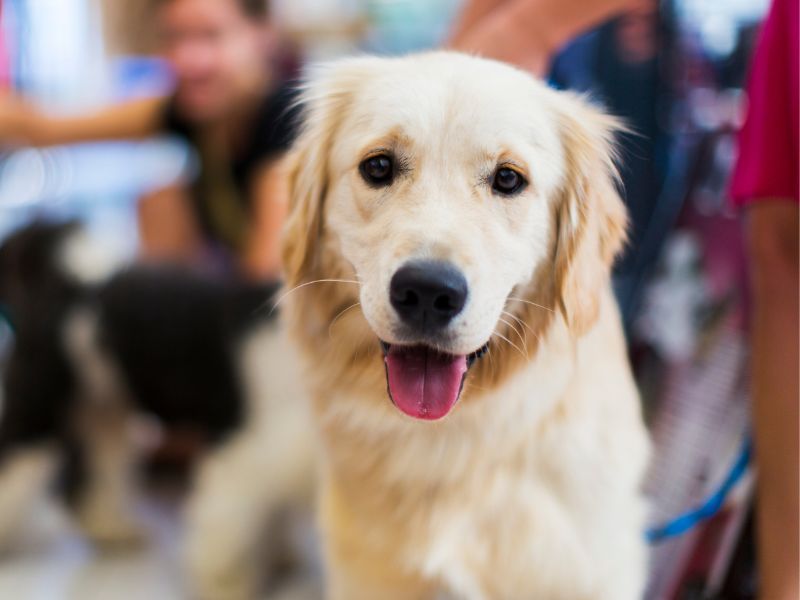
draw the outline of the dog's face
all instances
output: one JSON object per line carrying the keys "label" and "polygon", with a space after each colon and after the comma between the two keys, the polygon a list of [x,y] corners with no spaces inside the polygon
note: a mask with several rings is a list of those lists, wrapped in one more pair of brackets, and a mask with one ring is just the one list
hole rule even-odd
{"label": "dog's face", "polygon": [[35,222],[12,234],[0,244],[0,304],[14,321],[32,313],[34,307],[40,306],[54,296],[63,297],[63,290],[70,288],[70,283],[59,268],[58,254],[67,239],[78,231],[79,227],[76,222],[58,223]]}
{"label": "dog's face", "polygon": [[[586,204],[594,184],[598,193],[613,195],[611,214],[594,215],[611,239],[611,249],[599,238],[591,243],[599,279],[607,277],[609,261],[621,239],[625,221],[610,179],[607,122],[575,99],[558,95],[521,72],[497,63],[444,52],[403,59],[355,59],[330,68],[308,90],[309,117],[295,157],[292,216],[287,239],[287,267],[292,284],[331,274],[318,271],[317,251],[339,253],[358,283],[361,312],[384,349],[389,392],[394,403],[407,415],[434,420],[448,413],[458,398],[468,369],[494,339],[502,339],[523,310],[510,306],[531,301],[521,296],[544,270],[543,286],[557,286],[567,293],[600,293],[595,289],[569,290],[568,272],[591,209]],[[569,147],[570,137],[585,148]],[[599,176],[595,183],[587,179],[592,172]],[[577,307],[573,319],[584,320]]]}
{"label": "dog's face", "polygon": [[0,243],[0,306],[12,321],[34,321],[68,308],[71,302],[82,295],[87,286],[107,278],[123,259],[117,249],[110,245],[96,243],[78,221],[71,220],[63,222],[35,221],[21,228]]}

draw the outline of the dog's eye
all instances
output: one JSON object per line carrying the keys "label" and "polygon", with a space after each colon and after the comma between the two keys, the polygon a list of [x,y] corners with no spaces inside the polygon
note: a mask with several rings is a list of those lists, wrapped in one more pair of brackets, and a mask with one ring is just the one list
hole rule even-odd
{"label": "dog's eye", "polygon": [[512,195],[520,191],[527,183],[524,177],[515,170],[507,167],[501,167],[495,171],[492,180],[492,189],[497,192],[503,195]]}
{"label": "dog's eye", "polygon": [[392,159],[388,156],[382,154],[370,157],[361,162],[359,169],[362,176],[367,183],[374,186],[384,186],[388,185],[392,182],[394,174],[394,167]]}

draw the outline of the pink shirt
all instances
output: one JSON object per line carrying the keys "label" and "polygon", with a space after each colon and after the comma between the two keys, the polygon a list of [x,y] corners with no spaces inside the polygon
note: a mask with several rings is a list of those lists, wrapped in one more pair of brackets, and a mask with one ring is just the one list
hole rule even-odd
{"label": "pink shirt", "polygon": [[736,204],[745,205],[755,201],[772,198],[790,199],[798,203],[798,113],[800,106],[798,99],[798,73],[800,48],[798,44],[798,0],[773,0],[770,11],[763,25],[751,67],[748,85],[749,106],[745,123],[739,135],[739,154],[731,186],[731,196]]}
{"label": "pink shirt", "polygon": [[10,76],[9,71],[9,60],[5,43],[3,29],[3,0],[0,0],[0,90],[6,87],[9,83]]}

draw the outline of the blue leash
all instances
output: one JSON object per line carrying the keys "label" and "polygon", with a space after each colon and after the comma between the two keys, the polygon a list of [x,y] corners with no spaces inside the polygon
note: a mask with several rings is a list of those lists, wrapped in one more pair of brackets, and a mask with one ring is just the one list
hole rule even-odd
{"label": "blue leash", "polygon": [[645,533],[648,543],[655,544],[669,538],[680,536],[702,522],[718,514],[723,506],[728,495],[746,472],[752,455],[752,442],[749,436],[744,439],[740,452],[728,474],[716,491],[698,507],[684,513],[662,525],[650,528]]}

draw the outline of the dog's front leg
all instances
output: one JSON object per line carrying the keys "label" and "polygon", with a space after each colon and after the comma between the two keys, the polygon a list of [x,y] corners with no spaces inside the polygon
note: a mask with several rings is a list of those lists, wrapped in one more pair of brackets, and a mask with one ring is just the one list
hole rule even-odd
{"label": "dog's front leg", "polygon": [[343,565],[336,565],[337,561],[333,560],[328,563],[327,596],[328,600],[374,600],[378,597],[382,600],[435,600],[437,594],[426,585],[411,579],[400,580],[393,578],[391,582],[386,580],[380,581],[375,579],[374,574],[353,572]]}
{"label": "dog's front leg", "polygon": [[[268,567],[270,550],[278,552],[284,550],[271,548],[273,540],[265,540],[281,509],[304,504],[309,508],[311,492],[311,461],[305,450],[294,452],[279,430],[259,431],[253,429],[239,434],[209,455],[200,466],[188,508],[185,557],[189,580],[194,596],[202,600],[251,600],[256,597],[264,572]],[[282,422],[276,421],[275,428],[279,428]]]}
{"label": "dog's front leg", "polygon": [[380,564],[376,557],[358,557],[348,553],[339,554],[335,553],[328,553],[326,587],[328,600],[374,600],[379,598],[383,600],[434,600],[438,597],[435,588],[417,577],[397,571],[390,573],[386,564]]}
{"label": "dog's front leg", "polygon": [[110,402],[101,404],[87,403],[81,408],[78,425],[78,429],[84,464],[86,468],[86,479],[80,483],[74,497],[76,518],[84,534],[95,544],[106,547],[115,547],[137,545],[144,540],[144,533],[134,516],[133,511],[136,494],[135,467],[139,455],[131,428],[131,413],[118,403]]}
{"label": "dog's front leg", "polygon": [[0,461],[0,551],[5,551],[11,548],[25,532],[36,512],[36,508],[41,506],[47,495],[47,489],[53,478],[59,459],[53,443],[30,446],[20,445],[4,451]]}
{"label": "dog's front leg", "polygon": [[351,511],[348,500],[335,492],[335,486],[329,484],[324,486],[320,504],[320,515],[323,528],[326,571],[326,599],[332,600],[433,600],[437,598],[438,585],[419,574],[403,568],[396,553],[396,540],[391,540]]}

